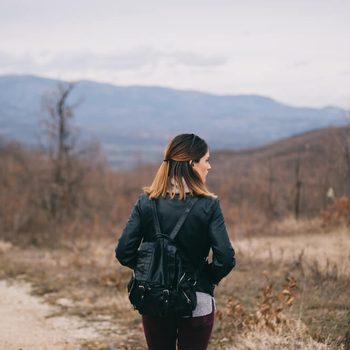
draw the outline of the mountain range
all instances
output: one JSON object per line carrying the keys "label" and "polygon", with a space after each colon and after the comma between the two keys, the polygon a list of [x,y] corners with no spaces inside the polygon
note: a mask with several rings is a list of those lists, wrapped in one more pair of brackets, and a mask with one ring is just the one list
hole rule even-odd
{"label": "mountain range", "polygon": [[[211,149],[243,149],[258,146],[314,129],[345,124],[346,110],[332,106],[321,108],[294,107],[283,104],[270,98],[256,95],[216,95],[194,91],[177,90],[163,87],[129,86],[119,86],[91,81],[82,80],[76,82],[67,102],[74,105],[74,121],[79,130],[82,139],[98,139],[106,153],[110,164],[117,167],[128,167],[138,161],[149,161],[161,158],[163,149],[171,137],[179,133],[196,133],[207,141]],[[43,97],[57,90],[58,84],[63,81],[27,75],[0,75],[0,134],[34,145],[37,141],[39,120],[44,114],[41,104]]]}

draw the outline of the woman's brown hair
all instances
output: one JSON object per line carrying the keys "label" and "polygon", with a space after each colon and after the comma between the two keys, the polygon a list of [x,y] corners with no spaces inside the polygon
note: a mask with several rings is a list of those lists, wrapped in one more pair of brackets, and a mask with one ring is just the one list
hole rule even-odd
{"label": "woman's brown hair", "polygon": [[202,157],[208,152],[208,144],[201,138],[194,134],[181,134],[174,137],[167,146],[164,153],[164,159],[155,176],[151,185],[143,188],[144,192],[148,193],[150,198],[158,198],[161,194],[163,198],[165,198],[168,190],[170,193],[170,197],[175,198],[175,187],[171,182],[172,178],[179,188],[179,199],[185,199],[186,197],[185,189],[183,179],[187,185],[192,195],[198,195],[215,197],[217,196],[209,191],[196,170],[190,165],[190,161],[199,162]]}

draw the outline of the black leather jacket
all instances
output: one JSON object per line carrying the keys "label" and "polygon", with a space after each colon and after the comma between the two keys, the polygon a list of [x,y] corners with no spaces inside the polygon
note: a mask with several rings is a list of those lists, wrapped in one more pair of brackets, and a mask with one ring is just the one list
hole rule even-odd
{"label": "black leather jacket", "polygon": [[[231,245],[220,206],[219,199],[201,196],[192,209],[175,239],[181,251],[185,265],[192,271],[197,271],[197,283],[196,290],[213,295],[215,285],[232,270],[235,265],[235,252]],[[137,252],[141,241],[153,241],[154,227],[150,202],[147,193],[141,193],[134,206],[115,250],[116,257],[120,263],[133,269],[137,259]],[[169,234],[172,230],[188,202],[189,196],[184,200],[178,200],[178,193],[172,200],[168,193],[166,198],[161,197],[157,198],[157,210],[161,229],[164,234]],[[212,251],[212,259],[210,263],[206,261],[211,247]]]}

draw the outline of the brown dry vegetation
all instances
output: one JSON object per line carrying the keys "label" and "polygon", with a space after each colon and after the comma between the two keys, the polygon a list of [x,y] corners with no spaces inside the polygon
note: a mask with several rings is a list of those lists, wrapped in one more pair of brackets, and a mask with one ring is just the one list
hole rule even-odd
{"label": "brown dry vegetation", "polygon": [[[350,286],[349,272],[350,262],[350,233],[348,227],[341,227],[328,232],[319,232],[296,235],[292,238],[280,236],[276,243],[271,236],[237,240],[235,245],[238,264],[235,270],[221,282],[216,291],[217,313],[210,349],[348,349],[350,313],[348,293]],[[126,284],[130,276],[130,271],[115,263],[113,252],[115,240],[105,238],[85,240],[79,238],[74,241],[64,242],[54,249],[47,247],[19,247],[4,242],[0,247],[0,279],[24,279],[32,284],[32,292],[45,298],[47,302],[60,307],[58,314],[79,316],[98,330],[100,334],[98,338],[82,343],[81,349],[146,349],[139,314],[133,310],[127,299]],[[273,243],[276,254],[266,254]],[[337,255],[339,242],[343,247],[342,256]],[[316,240],[317,246],[307,244]]]}
{"label": "brown dry vegetation", "polygon": [[[233,244],[237,252],[237,268],[219,286],[216,293],[217,311],[211,349],[350,349],[350,305],[348,296],[350,288],[350,237],[349,226],[350,166],[347,157],[349,127],[308,133],[255,150],[236,152],[228,151],[212,152],[212,173],[208,180],[209,187],[219,195]],[[63,315],[77,315],[99,328],[100,338],[82,344],[81,349],[146,349],[139,316],[129,305],[125,289],[130,272],[117,264],[114,258],[114,246],[140,189],[151,181],[157,165],[142,166],[131,171],[107,169],[103,161],[104,157],[100,151],[92,150],[75,159],[74,166],[83,174],[68,215],[59,220],[51,216],[47,204],[52,188],[52,165],[44,154],[38,151],[31,151],[13,141],[0,139],[0,240],[0,279],[23,279],[32,283],[34,293],[42,296],[50,303],[57,305]],[[326,197],[329,187],[334,189],[335,197]]]}
{"label": "brown dry vegetation", "polygon": [[214,169],[220,169],[220,171],[214,171],[209,181],[213,184],[220,194],[224,194],[223,199],[226,207],[231,209],[229,217],[235,225],[241,222],[259,222],[262,227],[265,222],[291,215],[295,216],[297,193],[299,187],[299,217],[309,217],[316,216],[332,202],[332,198],[327,196],[328,189],[332,188],[336,197],[345,196],[350,197],[350,160],[349,156],[350,142],[350,127],[343,128],[332,128],[313,131],[286,139],[260,148],[243,151],[222,151],[215,153],[212,161]]}
{"label": "brown dry vegetation", "polygon": [[[335,199],[343,196],[350,197],[350,127],[320,130],[303,134],[257,149],[237,152],[231,151],[212,152],[212,169],[208,181],[209,188],[219,195],[227,224],[235,227],[232,231],[235,237],[278,234],[275,230],[271,231],[271,224],[283,218],[296,216],[306,218],[318,217],[320,213],[334,203]],[[73,236],[83,234],[84,236],[109,235],[114,228],[122,226],[128,216],[132,205],[142,186],[149,184],[154,175],[158,165],[144,165],[132,170],[113,170],[105,166],[103,152],[97,147],[89,148],[81,155],[73,155],[71,161],[76,168],[73,172],[82,174],[72,196],[62,200],[62,206],[67,208],[68,215],[59,221],[52,216],[48,204],[56,185],[53,178],[54,165],[44,153],[37,151],[30,151],[18,143],[0,138],[0,234],[3,238],[20,241],[24,240],[39,244],[55,240],[62,236]],[[331,187],[335,197],[326,196]]]}

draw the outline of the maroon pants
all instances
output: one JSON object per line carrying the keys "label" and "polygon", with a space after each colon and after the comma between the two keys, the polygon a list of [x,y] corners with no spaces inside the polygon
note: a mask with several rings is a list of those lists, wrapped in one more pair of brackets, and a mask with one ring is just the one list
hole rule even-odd
{"label": "maroon pants", "polygon": [[214,321],[214,307],[211,314],[204,316],[187,318],[173,317],[164,318],[145,315],[142,316],[144,331],[148,347],[149,350],[176,350],[176,341],[178,341],[178,350],[206,350],[208,345]]}

